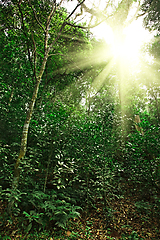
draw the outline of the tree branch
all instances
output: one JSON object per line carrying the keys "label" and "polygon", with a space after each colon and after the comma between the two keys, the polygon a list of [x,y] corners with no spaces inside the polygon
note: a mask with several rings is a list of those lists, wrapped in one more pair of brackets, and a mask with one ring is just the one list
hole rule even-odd
{"label": "tree branch", "polygon": [[74,9],[69,15],[66,19],[66,21],[71,17],[78,7],[82,5],[85,1],[86,0],[84,0],[78,4],[77,5]]}
{"label": "tree branch", "polygon": [[127,25],[131,24],[132,22],[138,18],[138,13],[140,9],[140,1],[139,1],[136,11],[133,17],[128,21]]}
{"label": "tree branch", "polygon": [[58,5],[59,8],[64,0],[61,0],[59,4]]}
{"label": "tree branch", "polygon": [[46,25],[45,36],[45,41],[44,46],[45,46],[44,50],[46,53],[48,42],[48,34],[50,23],[54,13],[56,10],[56,0],[53,1],[52,9],[48,17]]}
{"label": "tree branch", "polygon": [[34,9],[31,3],[30,4],[30,0],[28,0],[28,2],[33,11],[35,18],[38,24],[43,30],[45,33],[45,30],[41,23],[40,22]]}
{"label": "tree branch", "polygon": [[49,26],[53,15],[56,10],[56,0],[53,1],[52,9],[48,17],[46,27],[47,29]]}
{"label": "tree branch", "polygon": [[96,17],[105,19],[106,18],[99,9],[94,10],[94,9],[91,8],[91,9],[87,7],[83,2],[82,4],[82,8],[87,12],[91,14],[91,15]]}
{"label": "tree branch", "polygon": [[76,14],[75,19],[74,17],[74,21],[77,17],[82,16],[83,12],[83,9],[81,4],[81,12]]}
{"label": "tree branch", "polygon": [[85,1],[86,0],[84,0],[78,4],[77,5],[74,9],[68,16],[63,23],[61,27],[59,32],[58,32],[57,36],[53,42],[51,44],[47,51],[49,54],[49,52],[53,47],[55,43],[60,37],[62,33],[62,32],[66,25],[69,25],[66,21],[71,17],[78,7],[82,5]]}
{"label": "tree branch", "polygon": [[33,65],[31,58],[29,47],[29,44],[28,37],[25,31],[25,27],[23,19],[24,19],[22,10],[21,9],[20,4],[18,4],[18,6],[20,14],[21,20],[22,28],[24,35],[26,38],[26,43],[27,47],[28,57],[32,71],[34,72]]}
{"label": "tree branch", "polygon": [[93,28],[97,26],[103,22],[105,20],[101,20],[100,22],[93,24],[95,25],[85,27],[85,26],[76,25],[68,22],[65,24],[67,25],[78,28],[84,29],[88,29]]}

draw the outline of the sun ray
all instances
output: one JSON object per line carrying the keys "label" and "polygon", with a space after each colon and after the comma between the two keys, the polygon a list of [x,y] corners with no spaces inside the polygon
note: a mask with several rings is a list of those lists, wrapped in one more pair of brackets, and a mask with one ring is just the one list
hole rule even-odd
{"label": "sun ray", "polygon": [[[132,86],[141,83],[138,80],[145,83],[142,79],[146,79],[150,75],[152,79],[155,79],[154,75],[152,67],[147,68],[145,65],[145,61],[147,61],[142,53],[141,48],[144,42],[144,38],[137,29],[137,24],[131,24],[124,28],[121,27],[119,28],[111,29],[108,25],[105,33],[105,23],[102,30],[103,38],[107,41],[97,41],[97,43],[93,43],[93,46],[89,47],[85,42],[81,49],[69,52],[68,58],[64,67],[63,65],[63,70],[67,69],[66,73],[79,70],[83,71],[83,77],[89,79],[88,90],[86,93],[86,103],[88,96],[94,96],[107,82],[107,81],[114,72],[117,86],[115,95],[119,96],[119,100],[121,111],[122,116],[125,116],[127,107],[125,107],[131,103],[131,98],[130,94]],[[121,130],[125,132],[125,126],[123,125]],[[96,72],[95,68],[97,68],[98,65],[100,69]],[[142,71],[143,68],[146,69],[146,73]],[[87,75],[84,75],[89,72],[87,71],[91,72]],[[151,76],[151,71],[153,76]]]}
{"label": "sun ray", "polygon": [[92,88],[95,89],[97,90],[95,91],[99,91],[99,90],[104,84],[107,78],[111,71],[111,69],[113,65],[113,58],[105,67],[101,72],[94,80],[92,84]]}

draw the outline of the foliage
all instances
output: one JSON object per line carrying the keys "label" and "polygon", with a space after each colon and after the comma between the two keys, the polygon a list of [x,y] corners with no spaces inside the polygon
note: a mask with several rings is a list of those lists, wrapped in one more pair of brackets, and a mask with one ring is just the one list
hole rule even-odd
{"label": "foliage", "polygon": [[144,23],[146,27],[150,30],[158,30],[159,32],[160,28],[159,22],[160,18],[160,4],[158,0],[154,1],[145,0],[142,5],[141,8],[142,12],[146,15],[144,19]]}
{"label": "foliage", "polygon": [[[44,57],[44,35],[43,30],[48,15],[51,11],[53,1],[38,1],[28,1],[34,5],[29,5],[27,1],[17,5],[17,1],[9,1],[5,4],[0,4],[0,11],[2,15],[0,22],[1,27],[0,38],[2,45],[0,64],[0,100],[1,119],[0,124],[0,202],[2,206],[14,201],[12,215],[8,216],[7,209],[1,208],[2,214],[0,221],[3,231],[0,237],[4,239],[10,238],[14,221],[22,237],[30,239],[40,239],[39,232],[44,233],[42,239],[53,237],[59,239],[55,232],[60,230],[61,239],[66,239],[65,231],[69,239],[81,238],[86,239],[97,239],[102,231],[103,239],[112,239],[117,236],[121,239],[143,239],[148,236],[147,227],[145,227],[145,236],[138,227],[152,222],[151,230],[155,236],[159,225],[160,199],[160,166],[159,147],[160,142],[159,83],[155,80],[147,82],[149,75],[141,81],[142,85],[136,86],[133,77],[129,76],[125,83],[126,93],[126,102],[122,103],[120,97],[120,79],[115,77],[114,66],[111,73],[106,78],[100,89],[93,89],[93,81],[105,68],[106,60],[101,63],[98,59],[94,67],[91,63],[92,54],[96,45],[104,45],[100,41],[92,40],[88,31],[80,28],[73,28],[74,20],[68,20],[70,24],[66,24],[62,34],[57,40],[49,55],[39,88],[39,92],[32,117],[30,123],[26,154],[20,162],[19,171],[19,185],[13,189],[14,164],[20,147],[24,121],[29,110],[29,104],[36,81],[36,75],[40,70]],[[59,35],[60,28],[67,18],[67,10],[58,6],[50,24],[48,45]],[[141,121],[136,124],[134,116],[139,115]],[[83,61],[88,62],[86,66],[79,68],[76,63],[83,66]],[[41,22],[36,21],[34,14],[34,9]],[[156,68],[154,75],[158,76]],[[9,232],[4,231],[9,226]],[[137,125],[141,131],[136,130]],[[138,226],[135,225],[138,218]],[[22,17],[25,21],[24,26]]]}

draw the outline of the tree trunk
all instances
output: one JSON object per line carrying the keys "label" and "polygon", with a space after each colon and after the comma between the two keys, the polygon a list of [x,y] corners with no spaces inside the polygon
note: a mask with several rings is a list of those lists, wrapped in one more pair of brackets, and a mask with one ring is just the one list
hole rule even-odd
{"label": "tree trunk", "polygon": [[144,136],[144,133],[142,127],[139,125],[141,122],[139,115],[135,115],[135,126],[136,130]]}
{"label": "tree trunk", "polygon": [[37,78],[37,81],[34,88],[32,97],[27,114],[23,128],[22,136],[21,141],[21,145],[18,157],[15,164],[14,170],[14,174],[12,182],[12,188],[11,186],[12,191],[8,206],[8,211],[11,216],[13,206],[15,201],[14,194],[18,186],[20,175],[20,165],[23,160],[24,156],[25,157],[27,146],[27,142],[29,126],[31,119],[34,107],[36,101],[40,83],[41,81],[42,76],[44,72],[44,71],[48,56],[48,54],[46,54],[43,60],[41,68],[39,74]]}

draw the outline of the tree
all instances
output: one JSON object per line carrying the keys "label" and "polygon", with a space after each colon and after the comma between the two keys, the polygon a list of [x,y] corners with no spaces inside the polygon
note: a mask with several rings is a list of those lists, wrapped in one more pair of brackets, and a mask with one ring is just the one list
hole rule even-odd
{"label": "tree", "polygon": [[[17,158],[14,171],[14,176],[12,184],[12,190],[15,191],[18,185],[20,173],[20,165],[26,153],[27,147],[28,130],[33,112],[34,107],[37,97],[42,77],[45,71],[47,62],[50,54],[56,55],[55,51],[57,43],[60,38],[62,33],[66,26],[67,21],[70,21],[71,17],[76,10],[84,1],[78,3],[74,10],[68,15],[61,9],[59,4],[56,4],[56,1],[46,1],[45,3],[42,1],[32,1],[28,0],[27,2],[19,1],[12,1],[7,2],[7,5],[2,3],[1,7],[1,11],[4,11],[7,16],[9,10],[11,15],[6,25],[5,22],[0,23],[6,35],[10,35],[10,30],[12,29],[16,37],[20,33],[23,38],[24,43],[22,44],[23,52],[26,48],[26,53],[24,52],[30,63],[30,77],[27,78],[32,79],[34,85],[31,100],[27,110],[26,118],[23,127],[20,151]],[[10,213],[15,199],[11,199],[9,206],[9,211]],[[58,16],[62,21],[56,22]]]}
{"label": "tree", "polygon": [[141,7],[141,11],[143,11],[138,15],[140,16],[144,15],[144,26],[150,30],[151,31],[156,30],[160,31],[160,4],[159,0],[145,0],[142,5]]}
{"label": "tree", "polygon": [[149,98],[151,104],[148,105],[148,108],[150,108],[150,114],[152,115],[151,111],[155,111],[153,115],[153,116],[157,118],[157,120],[153,123],[159,122],[160,117],[159,110],[159,99],[158,95],[159,83],[158,78],[159,80],[159,68],[160,48],[159,43],[160,43],[159,39],[160,29],[160,1],[156,0],[155,1],[151,1],[145,0],[142,5],[141,8],[141,13],[138,15],[144,15],[144,26],[151,31],[156,31],[156,35],[154,38],[154,42],[148,47],[149,51],[149,52],[154,58],[154,65],[153,63],[150,69],[150,71],[152,76],[150,76],[150,81],[147,81],[146,85],[148,89],[148,100]]}

